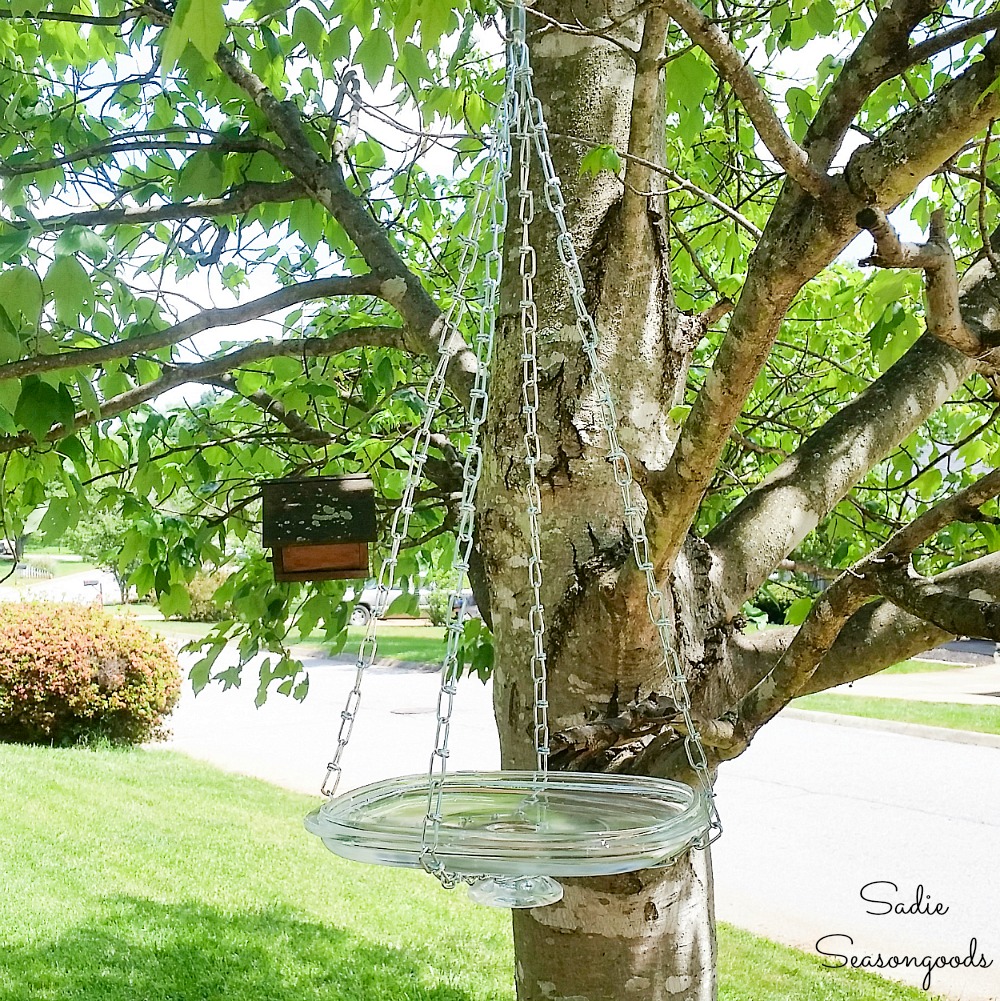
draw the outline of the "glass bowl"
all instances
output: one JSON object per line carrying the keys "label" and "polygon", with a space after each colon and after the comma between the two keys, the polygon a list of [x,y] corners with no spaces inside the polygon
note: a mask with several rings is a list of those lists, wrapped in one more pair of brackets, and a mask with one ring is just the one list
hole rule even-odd
{"label": "glass bowl", "polygon": [[[483,877],[473,888],[473,898],[500,906],[540,906],[561,896],[561,889],[551,877],[609,875],[667,864],[707,831],[709,822],[705,795],[677,781],[649,777],[573,772],[550,773],[543,779],[531,771],[453,772],[444,778],[441,800],[441,819],[433,855],[451,872],[464,877]],[[422,835],[428,804],[428,776],[423,774],[383,780],[328,800],[307,816],[305,824],[333,853],[355,861],[414,868],[421,868]]]}

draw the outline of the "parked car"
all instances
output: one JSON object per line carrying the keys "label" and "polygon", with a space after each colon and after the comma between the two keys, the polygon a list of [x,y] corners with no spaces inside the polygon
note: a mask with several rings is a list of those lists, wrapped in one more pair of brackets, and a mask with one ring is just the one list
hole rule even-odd
{"label": "parked car", "polygon": [[[476,598],[471,588],[465,588],[462,593],[465,603],[465,618],[482,618]],[[461,600],[457,596],[452,598],[452,615],[454,619],[460,613]]]}
{"label": "parked car", "polygon": [[[350,624],[356,626],[363,626],[367,624],[373,613],[377,599],[377,582],[369,581],[365,585],[357,599],[349,619]],[[406,593],[401,588],[392,588],[389,592],[389,608],[400,597]],[[417,591],[418,608],[422,611],[426,606],[426,600],[423,594]]]}

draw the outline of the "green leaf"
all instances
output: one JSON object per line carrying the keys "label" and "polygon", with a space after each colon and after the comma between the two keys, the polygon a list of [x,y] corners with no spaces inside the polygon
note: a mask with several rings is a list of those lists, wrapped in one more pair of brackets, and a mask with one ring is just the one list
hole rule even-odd
{"label": "green leaf", "polygon": [[386,612],[386,616],[399,616],[403,615],[416,616],[420,615],[418,594],[413,593],[402,593],[395,599],[390,604]]}
{"label": "green leaf", "polygon": [[812,30],[818,35],[830,35],[835,31],[837,23],[837,13],[836,8],[832,0],[811,0],[807,6],[805,18]]}
{"label": "green leaf", "polygon": [[174,580],[158,597],[158,606],[163,615],[168,618],[177,615],[182,616],[190,612],[190,599],[187,589]]}
{"label": "green leaf", "polygon": [[17,328],[2,305],[0,305],[0,363],[19,359],[23,353],[21,341],[17,334]]}
{"label": "green leaf", "polygon": [[174,67],[189,42],[193,45],[207,61],[212,61],[226,33],[226,27],[222,0],[180,0],[163,38],[163,69],[165,73]]}
{"label": "green leaf", "polygon": [[616,174],[621,168],[621,159],[615,148],[610,145],[601,145],[592,149],[583,157],[580,167],[580,174],[596,176],[603,171],[609,171]]}
{"label": "green leaf", "polygon": [[295,45],[302,44],[311,56],[320,56],[325,29],[323,24],[312,11],[302,5],[296,11],[293,19],[292,30],[292,40]]}
{"label": "green leaf", "polygon": [[47,271],[44,282],[44,291],[54,298],[57,317],[64,324],[73,325],[77,323],[86,303],[91,299],[93,291],[89,275],[75,257],[63,256],[56,259]]}
{"label": "green leaf", "polygon": [[45,538],[54,540],[60,538],[70,523],[71,519],[71,512],[69,500],[65,498],[53,498],[48,503],[47,509],[38,526],[38,530]]}
{"label": "green leaf", "polygon": [[18,260],[28,245],[31,234],[27,228],[22,229],[0,225],[0,264]]}
{"label": "green leaf", "polygon": [[355,53],[355,59],[361,65],[365,78],[371,87],[375,87],[382,79],[389,64],[393,61],[394,51],[392,41],[387,31],[381,28],[376,28],[367,34],[358,47]]}
{"label": "green leaf", "polygon": [[110,253],[109,247],[104,240],[91,230],[80,226],[71,226],[62,232],[56,241],[54,249],[56,257],[75,255],[81,253],[96,263],[101,263],[106,260]]}
{"label": "green leaf", "polygon": [[15,267],[0,273],[0,299],[7,317],[16,329],[20,330],[36,328],[40,320],[42,307],[44,299],[41,279],[33,269],[26,267]]}
{"label": "green leaf", "polygon": [[786,624],[795,625],[800,625],[808,615],[815,600],[811,597],[802,596],[793,600],[787,609],[785,617]]}
{"label": "green leaf", "polygon": [[877,357],[894,331],[900,326],[904,317],[903,311],[894,306],[886,309],[870,330],[868,336],[869,345],[872,355]]}
{"label": "green leaf", "polygon": [[217,154],[199,152],[191,156],[182,169],[174,188],[174,197],[179,200],[193,196],[216,197],[226,189],[224,173],[220,163],[221,158]]}
{"label": "green leaf", "polygon": [[[0,408],[5,414],[14,415],[21,390],[21,385],[20,380],[14,379],[0,381]],[[8,432],[13,431],[13,427],[7,427]]]}
{"label": "green leaf", "polygon": [[451,0],[418,0],[419,11],[421,47],[425,50],[432,50],[438,47],[441,36],[455,24]]}
{"label": "green leaf", "polygon": [[76,381],[83,409],[92,417],[96,419],[100,416],[100,401],[92,383],[84,373],[78,373]]}
{"label": "green leaf", "polygon": [[67,425],[72,423],[75,413],[75,408],[72,398],[64,386],[57,389],[38,379],[29,379],[24,382],[14,414],[15,421],[29,433],[40,444],[54,425],[59,424]]}
{"label": "green leaf", "polygon": [[69,503],[65,497],[53,497],[49,503],[44,515],[38,526],[38,532],[47,540],[54,540],[59,539],[69,526],[70,518]]}

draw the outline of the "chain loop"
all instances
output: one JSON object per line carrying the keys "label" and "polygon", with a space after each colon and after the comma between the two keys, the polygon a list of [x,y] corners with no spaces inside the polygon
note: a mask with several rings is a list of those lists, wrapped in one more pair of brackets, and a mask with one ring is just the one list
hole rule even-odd
{"label": "chain loop", "polygon": [[528,580],[533,593],[528,625],[531,631],[536,774],[543,780],[548,766],[549,738],[544,612],[541,599],[540,493],[536,476],[541,453],[538,427],[537,307],[533,298],[537,259],[528,234],[536,210],[530,183],[530,158],[532,145],[541,164],[545,202],[559,229],[555,247],[568,279],[579,334],[597,392],[600,421],[608,440],[608,460],[622,496],[624,519],[637,567],[646,576],[648,613],[657,631],[670,694],[683,720],[685,754],[709,803],[710,827],[698,847],[706,847],[722,832],[704,748],[693,719],[687,681],[676,652],[673,622],[656,577],[644,520],[645,502],[637,502],[631,464],[618,436],[619,419],[610,383],[598,351],[600,333],[586,303],[580,263],[565,217],[566,205],[551,153],[541,101],[533,95],[523,0],[514,0],[509,15],[507,84],[490,158],[492,183],[477,182],[472,232],[463,242],[458,284],[442,330],[438,362],[424,397],[425,419],[415,438],[404,496],[392,522],[392,549],[380,570],[375,608],[359,652],[354,686],[342,714],[336,751],[323,785],[324,795],[333,796],[340,778],[340,758],[352,732],[359,704],[361,679],[375,657],[377,621],[385,614],[399,553],[413,509],[413,496],[427,458],[432,424],[443,395],[448,364],[463,342],[457,329],[466,308],[464,289],[478,259],[484,199],[489,198],[491,245],[485,259],[484,297],[475,338],[477,369],[469,407],[471,438],[465,461],[451,605],[456,611],[449,623],[438,701],[435,743],[429,766],[428,802],[422,830],[421,865],[447,888],[484,878],[453,873],[437,857],[451,720],[459,673],[458,652],[466,612],[462,587],[473,544],[475,499],[482,468],[480,433],[490,399],[488,382],[503,261],[499,243],[507,224],[506,184],[511,175],[514,137],[518,142],[518,217],[521,229],[518,256],[521,290],[519,307],[522,338],[522,414],[524,418],[529,532]]}
{"label": "chain loop", "polygon": [[[517,199],[520,234],[518,254],[521,289],[519,308],[522,345],[522,414],[525,426],[524,441],[527,472],[526,495],[529,535],[528,578],[532,599],[528,619],[532,642],[530,666],[533,690],[533,731],[537,775],[542,779],[548,770],[549,736],[547,685],[547,663],[544,640],[545,624],[541,592],[542,580],[541,529],[540,525],[541,501],[537,470],[542,454],[537,422],[539,406],[538,385],[538,317],[534,291],[537,257],[530,240],[530,228],[535,216],[534,196],[530,186],[530,169],[534,132],[530,108],[530,74],[526,57],[514,61],[515,107],[511,117],[516,126],[518,177]],[[519,37],[515,30],[511,45],[517,46]]]}
{"label": "chain loop", "polygon": [[471,884],[484,877],[464,876],[451,872],[437,856],[442,818],[443,787],[447,771],[451,720],[459,673],[458,650],[464,626],[466,607],[463,584],[469,568],[474,538],[475,501],[482,469],[481,428],[488,410],[490,365],[492,360],[503,261],[500,239],[507,226],[506,183],[510,176],[511,146],[510,136],[511,86],[510,81],[499,117],[491,155],[492,181],[490,188],[490,246],[485,258],[484,299],[479,315],[475,344],[477,364],[469,410],[470,440],[463,472],[463,484],[449,607],[450,615],[437,705],[435,742],[428,770],[428,800],[421,835],[420,865],[449,890],[463,882]]}

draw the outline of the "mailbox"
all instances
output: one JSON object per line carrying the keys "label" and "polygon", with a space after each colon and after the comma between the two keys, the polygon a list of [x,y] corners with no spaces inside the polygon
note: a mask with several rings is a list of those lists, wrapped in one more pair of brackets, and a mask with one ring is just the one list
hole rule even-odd
{"label": "mailbox", "polygon": [[262,483],[263,513],[262,543],[271,549],[275,580],[280,581],[298,581],[367,578],[369,574],[369,545],[376,541],[377,531],[373,482],[365,475],[289,478]]}

